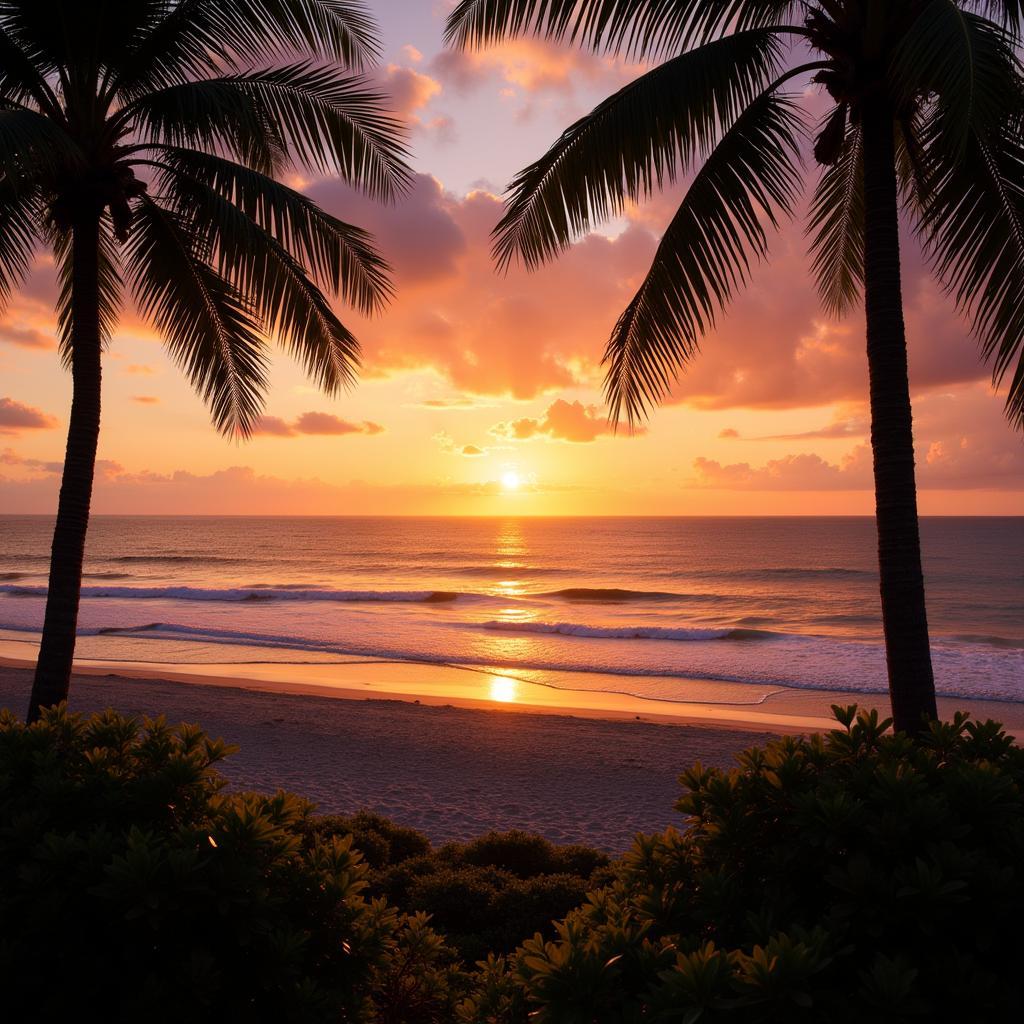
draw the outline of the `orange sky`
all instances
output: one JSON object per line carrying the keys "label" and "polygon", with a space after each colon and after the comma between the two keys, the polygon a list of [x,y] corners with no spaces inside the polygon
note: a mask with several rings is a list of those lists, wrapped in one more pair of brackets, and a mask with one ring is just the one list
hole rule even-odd
{"label": "orange sky", "polygon": [[[788,228],[772,242],[772,261],[756,270],[752,286],[705,342],[702,355],[642,433],[610,432],[601,402],[599,358],[610,328],[640,280],[673,205],[665,195],[580,243],[561,260],[533,274],[495,275],[487,235],[499,216],[502,187],[519,167],[537,157],[567,124],[637,71],[618,63],[526,41],[479,56],[440,52],[444,5],[376,1],[388,53],[381,74],[411,126],[417,181],[411,194],[395,208],[379,208],[332,181],[305,181],[304,189],[335,214],[372,229],[397,272],[398,299],[373,323],[345,314],[363,342],[367,365],[358,389],[333,401],[317,393],[285,355],[277,357],[261,433],[244,445],[224,441],[153,333],[127,311],[105,363],[104,422],[94,508],[101,512],[381,514],[858,514],[872,511],[862,318],[831,323],[817,307],[801,225]],[[1024,441],[1006,423],[974,344],[907,241],[905,283],[922,511],[933,514],[1024,514]],[[0,323],[0,511],[50,512],[54,509],[70,389],[55,352],[52,272],[43,259]]]}

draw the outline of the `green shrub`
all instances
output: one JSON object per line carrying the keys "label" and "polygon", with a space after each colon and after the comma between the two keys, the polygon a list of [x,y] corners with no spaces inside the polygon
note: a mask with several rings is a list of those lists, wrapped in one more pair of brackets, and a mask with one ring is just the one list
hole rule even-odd
{"label": "green shrub", "polygon": [[607,882],[609,858],[599,851],[576,845],[558,846],[539,836],[520,831],[492,832],[468,843],[448,843],[435,850],[425,835],[363,810],[355,815],[310,817],[306,826],[309,838],[349,837],[370,865],[368,895],[385,897],[391,905],[407,913],[429,915],[432,927],[441,932],[468,966],[492,953],[507,953],[535,933],[554,936],[554,921],[581,903],[587,891]]}
{"label": "green shrub", "polygon": [[360,851],[371,868],[377,869],[431,853],[431,844],[425,835],[411,828],[398,825],[379,815],[366,811],[361,811],[351,816],[331,815],[314,817],[309,820],[308,827],[309,833],[322,838],[350,836],[354,844]]}
{"label": "green shrub", "polygon": [[27,728],[7,712],[0,713],[0,948],[5,1019],[19,1020],[387,1022],[393,1024],[449,1021],[464,980],[449,949],[422,916],[405,916],[366,894],[368,869],[348,836],[319,835],[309,827],[311,805],[288,795],[225,794],[215,765],[230,749],[192,726],[169,727],[163,720],[139,722],[110,711],[87,718],[59,709]]}
{"label": "green shrub", "polygon": [[745,753],[731,772],[695,766],[681,777],[688,791],[678,803],[689,829],[640,838],[617,870],[617,879],[560,922],[556,939],[535,936],[507,962],[493,957],[482,966],[475,994],[460,1007],[461,1019],[475,1023],[529,1021],[541,1024],[592,1024],[596,1022],[787,1022],[992,1021],[1018,1019],[1024,1004],[1024,753],[993,722],[977,723],[960,714],[950,724],[935,723],[923,743],[888,734],[877,713],[835,708],[842,729],[808,738],[789,737]]}

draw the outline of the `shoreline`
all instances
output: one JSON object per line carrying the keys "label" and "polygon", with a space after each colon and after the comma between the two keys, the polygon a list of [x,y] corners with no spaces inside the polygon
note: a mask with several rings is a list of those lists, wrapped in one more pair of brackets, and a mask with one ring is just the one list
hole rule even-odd
{"label": "shoreline", "polygon": [[[741,751],[783,734],[831,728],[827,703],[851,703],[865,695],[817,691],[771,692],[752,705],[677,705],[667,711],[657,702],[596,691],[567,691],[492,675],[405,663],[354,662],[342,665],[176,666],[114,663],[77,664],[69,702],[72,710],[88,712],[111,707],[138,717],[164,715],[171,723],[190,722],[240,748],[219,766],[232,789],[272,792],[283,789],[312,800],[320,813],[352,814],[364,808],[424,832],[434,843],[465,841],[493,830],[524,829],[559,843],[583,843],[616,855],[627,850],[634,836],[683,824],[674,806],[681,793],[677,777],[694,762],[729,769]],[[23,717],[31,686],[32,660],[0,656],[0,705]],[[1002,720],[1019,740],[1024,731],[1024,706],[974,702],[973,713]],[[485,694],[492,680],[519,687],[504,701]],[[942,701],[944,718],[963,702]]]}
{"label": "shoreline", "polygon": [[[770,741],[775,733],[706,724],[664,723],[540,712],[523,707],[513,714],[498,709],[362,695],[357,699],[324,693],[240,688],[225,680],[212,686],[163,678],[75,672],[69,703],[73,711],[91,712],[112,706],[137,717],[163,715],[172,723],[197,722],[205,731],[240,748],[218,766],[232,790],[289,791],[311,800],[319,813],[351,814],[364,808],[425,833],[433,843],[466,841],[491,831],[519,829],[540,834],[557,843],[581,843],[616,855],[626,851],[637,832],[651,833],[683,822],[673,807],[681,792],[677,776],[696,761],[728,769],[741,750]],[[31,683],[31,669],[0,665],[0,705],[23,715]]]}
{"label": "shoreline", "polygon": [[[888,716],[888,695],[841,690],[817,690],[694,679],[684,681],[694,688],[694,699],[685,701],[640,697],[612,689],[572,686],[574,673],[547,673],[565,681],[565,686],[528,680],[508,670],[355,657],[346,661],[301,664],[283,662],[178,664],[136,661],[75,660],[76,676],[158,679],[182,684],[355,701],[380,700],[500,712],[676,725],[704,725],[748,731],[795,732],[820,731],[834,727],[831,704],[875,707]],[[999,720],[1018,741],[1024,740],[1024,703],[939,696],[940,717],[949,718],[955,710],[968,710],[975,718]],[[30,641],[0,641],[0,668],[32,669],[36,644]],[[31,648],[32,657],[10,656],[8,647],[23,644]],[[608,676],[607,686],[615,686],[619,677]]]}

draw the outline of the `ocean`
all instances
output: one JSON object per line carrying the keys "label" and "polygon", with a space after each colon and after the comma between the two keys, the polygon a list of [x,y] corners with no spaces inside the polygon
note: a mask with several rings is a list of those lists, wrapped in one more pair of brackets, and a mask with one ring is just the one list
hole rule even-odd
{"label": "ocean", "polygon": [[[90,528],[77,651],[82,658],[167,664],[325,663],[372,659],[490,668],[549,685],[620,692],[671,701],[693,700],[693,678],[732,684],[885,693],[873,520],[866,518],[271,518],[98,516]],[[1024,518],[926,518],[921,525],[937,689],[946,695],[1024,702]],[[0,516],[0,641],[23,641],[41,628],[52,521],[44,517]]]}

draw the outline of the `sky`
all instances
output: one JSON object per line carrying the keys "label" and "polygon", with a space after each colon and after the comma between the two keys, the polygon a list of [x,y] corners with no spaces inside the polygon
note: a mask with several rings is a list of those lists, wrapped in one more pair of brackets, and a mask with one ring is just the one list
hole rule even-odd
{"label": "sky", "polygon": [[[657,196],[577,243],[563,258],[536,271],[498,274],[490,258],[490,231],[501,216],[501,195],[518,169],[540,156],[564,128],[643,69],[531,39],[470,55],[441,47],[447,0],[372,0],[385,46],[377,76],[409,128],[415,179],[410,194],[393,206],[376,205],[335,180],[302,180],[303,189],[332,213],[371,230],[395,270],[396,300],[373,321],[338,307],[363,344],[364,368],[357,388],[333,399],[320,394],[283,352],[275,352],[265,416],[252,440],[224,439],[153,331],[127,309],[104,360],[104,411],[93,511],[101,513],[487,515],[636,515],[867,514],[873,512],[863,316],[837,322],[822,315],[810,275],[806,239],[799,218],[772,238],[770,259],[755,267],[750,286],[721,318],[667,400],[640,430],[611,429],[602,400],[600,359],[609,331],[639,284],[681,193]],[[931,279],[910,237],[904,239],[904,282],[921,511],[926,514],[1024,514],[1024,440],[1011,430],[966,326]],[[50,513],[55,509],[71,383],[56,353],[53,266],[41,253],[31,276],[0,318],[0,512]],[[803,98],[811,113],[822,109],[819,96]]]}

